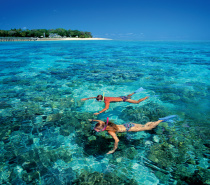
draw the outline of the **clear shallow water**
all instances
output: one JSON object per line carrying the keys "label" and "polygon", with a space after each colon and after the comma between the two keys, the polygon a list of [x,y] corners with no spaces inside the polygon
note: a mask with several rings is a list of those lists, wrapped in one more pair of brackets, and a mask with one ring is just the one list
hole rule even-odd
{"label": "clear shallow water", "polygon": [[[15,42],[0,43],[0,114],[1,127],[0,136],[1,140],[0,147],[1,166],[0,183],[24,184],[28,183],[43,184],[53,183],[58,184],[79,184],[83,181],[94,182],[98,180],[104,184],[116,182],[132,184],[161,184],[199,182],[206,183],[209,176],[209,154],[208,150],[209,144],[209,86],[210,42],[137,42],[115,41],[67,41],[65,42]],[[80,99],[86,97],[93,97],[104,92],[106,96],[118,96],[130,94],[140,87],[144,87],[145,91],[133,95],[133,99],[138,99],[150,95],[149,99],[137,105],[133,105],[125,103],[115,103],[110,105],[110,109],[97,118],[102,120],[109,116],[116,124],[121,124],[127,121],[131,121],[144,124],[148,121],[155,121],[160,117],[170,114],[178,114],[178,120],[160,125],[153,131],[130,134],[119,134],[120,142],[119,149],[112,155],[105,155],[113,146],[113,140],[107,135],[103,133],[93,133],[91,124],[86,120],[93,117],[93,113],[103,109],[104,104],[91,100],[82,103]]]}

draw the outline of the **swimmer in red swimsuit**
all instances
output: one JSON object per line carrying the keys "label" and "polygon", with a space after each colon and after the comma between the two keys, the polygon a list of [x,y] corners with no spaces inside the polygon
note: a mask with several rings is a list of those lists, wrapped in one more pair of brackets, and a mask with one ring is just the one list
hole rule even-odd
{"label": "swimmer in red swimsuit", "polygon": [[131,103],[138,104],[143,101],[149,98],[148,96],[145,97],[138,100],[133,100],[132,101],[131,96],[137,92],[141,92],[139,91],[135,91],[135,92],[126,96],[114,97],[104,97],[101,95],[99,95],[96,97],[84,98],[80,100],[83,101],[91,99],[95,99],[96,98],[97,101],[101,101],[104,100],[105,106],[106,107],[102,110],[96,113],[93,114],[96,115],[97,115],[105,111],[109,108],[110,102],[127,102]]}

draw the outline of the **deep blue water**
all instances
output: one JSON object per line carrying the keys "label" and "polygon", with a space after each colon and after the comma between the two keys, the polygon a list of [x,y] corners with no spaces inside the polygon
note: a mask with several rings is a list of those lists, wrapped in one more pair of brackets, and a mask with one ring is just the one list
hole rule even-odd
{"label": "deep blue water", "polygon": [[[95,172],[102,174],[105,180],[113,178],[128,182],[132,180],[139,184],[166,184],[170,182],[177,183],[193,181],[199,167],[205,172],[200,181],[204,183],[208,176],[209,164],[209,129],[210,125],[209,118],[209,99],[210,81],[209,77],[210,53],[210,42],[176,42],[104,41],[63,41],[55,42],[0,42],[0,119],[1,123],[0,138],[0,156],[1,160],[0,167],[0,183],[27,184],[25,183],[46,184],[54,183],[59,184],[78,183],[78,179],[82,180],[82,174],[90,177]],[[144,124],[148,121],[156,121],[159,116],[167,116],[167,114],[177,114],[177,120],[158,127],[154,131],[123,135],[119,136],[121,141],[119,148],[113,155],[105,155],[113,147],[113,140],[106,135],[93,132],[91,124],[86,120],[93,117],[93,113],[103,110],[104,104],[91,100],[81,103],[80,98],[91,97],[105,93],[105,96],[120,96],[132,93],[140,87],[144,87],[145,91],[133,95],[133,99],[138,99],[150,95],[149,99],[137,105],[125,103],[114,103],[110,105],[110,109],[97,118],[103,120],[108,116],[117,124],[121,124],[127,121],[131,121]],[[165,153],[169,152],[168,158],[165,162],[155,153],[155,149]],[[181,175],[181,171],[190,170],[189,174]],[[179,159],[182,154],[187,159]],[[160,169],[168,171],[164,174]],[[179,158],[176,163],[170,163]]]}

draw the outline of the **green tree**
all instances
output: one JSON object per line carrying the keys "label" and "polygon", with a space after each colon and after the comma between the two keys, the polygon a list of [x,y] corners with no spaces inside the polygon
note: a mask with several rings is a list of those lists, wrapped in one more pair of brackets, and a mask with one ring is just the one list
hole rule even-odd
{"label": "green tree", "polygon": [[85,32],[77,30],[70,30],[72,29],[66,30],[62,28],[52,29],[46,30],[48,29],[37,29],[29,30],[27,29],[25,30],[13,28],[14,29],[8,30],[0,30],[0,36],[3,37],[42,37],[45,33],[45,37],[49,37],[50,32],[51,33],[54,33],[60,35],[62,37],[66,36],[67,37],[73,37],[86,38],[90,38],[92,37],[91,32]]}
{"label": "green tree", "polygon": [[80,32],[80,38],[85,38],[85,33],[84,32]]}
{"label": "green tree", "polygon": [[91,32],[85,32],[85,38],[92,38],[92,36]]}
{"label": "green tree", "polygon": [[66,36],[66,30],[62,28],[58,28],[57,30],[56,28],[56,33],[62,37]]}
{"label": "green tree", "polygon": [[8,31],[6,30],[0,30],[0,36],[3,37],[8,37],[9,35]]}
{"label": "green tree", "polygon": [[80,31],[76,30],[72,30],[71,35],[73,37],[80,37],[81,33]]}
{"label": "green tree", "polygon": [[9,33],[9,37],[15,37],[16,31],[14,30],[10,30]]}

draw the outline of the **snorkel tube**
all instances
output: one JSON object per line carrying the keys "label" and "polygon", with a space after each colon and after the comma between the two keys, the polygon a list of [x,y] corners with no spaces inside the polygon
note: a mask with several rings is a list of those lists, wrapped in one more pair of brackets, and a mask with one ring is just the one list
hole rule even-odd
{"label": "snorkel tube", "polygon": [[105,127],[104,126],[103,130],[100,131],[102,131],[106,130],[106,129],[108,125],[109,118],[107,116],[107,121]]}
{"label": "snorkel tube", "polygon": [[103,91],[103,96],[102,101],[104,101],[104,95],[105,93]]}

